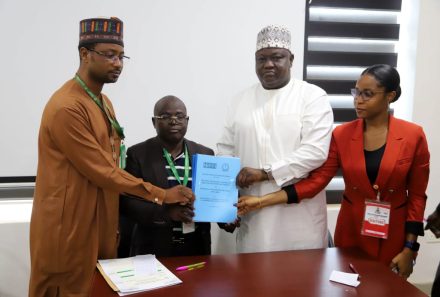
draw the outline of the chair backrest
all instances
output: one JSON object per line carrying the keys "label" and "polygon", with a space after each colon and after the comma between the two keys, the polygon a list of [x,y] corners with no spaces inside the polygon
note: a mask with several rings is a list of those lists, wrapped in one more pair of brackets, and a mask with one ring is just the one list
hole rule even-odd
{"label": "chair backrest", "polygon": [[335,247],[332,236],[329,230],[328,231],[328,247]]}

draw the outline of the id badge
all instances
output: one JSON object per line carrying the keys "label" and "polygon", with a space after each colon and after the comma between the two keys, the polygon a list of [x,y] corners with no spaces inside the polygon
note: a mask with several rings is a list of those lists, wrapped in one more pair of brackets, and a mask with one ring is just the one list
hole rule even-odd
{"label": "id badge", "polygon": [[386,239],[388,238],[389,226],[390,213],[391,207],[390,203],[378,201],[366,200],[365,203],[365,210],[364,217],[362,225],[361,234],[366,236],[370,236],[378,238]]}
{"label": "id badge", "polygon": [[184,234],[191,233],[195,231],[195,223],[193,222],[189,223],[182,223],[182,233]]}
{"label": "id badge", "polygon": [[121,169],[125,169],[126,165],[126,147],[123,141],[121,141],[120,150],[119,166]]}

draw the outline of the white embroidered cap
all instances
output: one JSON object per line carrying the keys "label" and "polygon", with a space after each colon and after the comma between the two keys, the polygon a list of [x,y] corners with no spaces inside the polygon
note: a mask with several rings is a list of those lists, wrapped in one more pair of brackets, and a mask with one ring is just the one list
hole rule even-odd
{"label": "white embroidered cap", "polygon": [[256,51],[265,48],[282,48],[286,49],[290,51],[291,41],[291,34],[288,28],[284,26],[280,25],[269,25],[261,30],[258,34],[257,39]]}

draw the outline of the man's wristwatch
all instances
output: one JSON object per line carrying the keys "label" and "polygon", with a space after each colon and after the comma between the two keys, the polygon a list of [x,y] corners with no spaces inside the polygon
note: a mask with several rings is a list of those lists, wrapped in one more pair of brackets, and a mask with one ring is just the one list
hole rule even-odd
{"label": "man's wristwatch", "polygon": [[410,249],[415,252],[419,252],[418,251],[420,247],[420,244],[416,241],[405,241],[405,242],[404,246]]}
{"label": "man's wristwatch", "polygon": [[267,174],[268,178],[268,180],[272,180],[273,178],[272,174],[271,165],[264,165],[263,167],[263,171]]}

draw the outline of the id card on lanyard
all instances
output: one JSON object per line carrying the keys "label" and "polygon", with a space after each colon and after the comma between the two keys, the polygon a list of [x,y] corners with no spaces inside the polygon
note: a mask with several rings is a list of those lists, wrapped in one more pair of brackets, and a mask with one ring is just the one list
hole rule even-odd
{"label": "id card on lanyard", "polygon": [[[188,150],[186,145],[185,143],[184,158],[184,175],[183,180],[182,182],[180,176],[172,159],[171,160],[171,155],[164,147],[163,150],[164,156],[169,166],[171,171],[176,179],[176,181],[180,184],[184,186],[187,186],[189,178],[189,157]],[[190,222],[192,223],[182,223],[182,233],[185,234],[190,233],[195,231],[195,226],[194,222]]]}
{"label": "id card on lanyard", "polygon": [[[126,148],[124,142],[125,135],[124,134],[123,129],[120,125],[118,121],[109,114],[109,109],[106,104],[104,99],[102,99],[102,103],[96,95],[90,90],[82,79],[76,74],[74,78],[86,92],[90,97],[105,114],[109,122],[111,127],[115,130],[121,141],[119,153],[119,167],[124,169],[126,165]],[[110,140],[112,151],[114,161],[117,161],[116,153],[115,151],[114,144],[115,142],[111,134]]]}
{"label": "id card on lanyard", "polygon": [[125,169],[126,165],[126,157],[127,159],[126,151],[126,147],[123,139],[122,138],[120,146],[119,167],[123,169]]}
{"label": "id card on lanyard", "polygon": [[[387,239],[389,232],[389,222],[390,218],[391,206],[389,202],[380,201],[380,192],[378,191],[376,200],[365,200],[365,208],[363,221],[362,223],[361,234],[366,236],[370,236],[378,238]],[[378,187],[375,185],[375,187],[377,191]]]}

